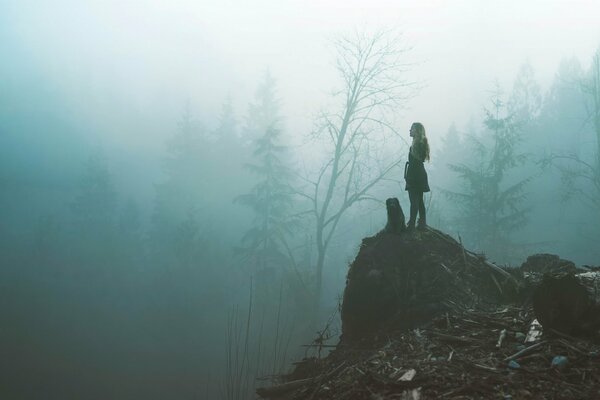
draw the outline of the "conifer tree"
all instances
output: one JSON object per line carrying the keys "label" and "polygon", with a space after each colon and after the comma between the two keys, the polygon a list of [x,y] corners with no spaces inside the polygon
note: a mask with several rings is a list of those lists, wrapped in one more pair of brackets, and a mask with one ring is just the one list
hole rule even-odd
{"label": "conifer tree", "polygon": [[511,174],[515,168],[522,165],[527,157],[519,151],[519,145],[522,140],[522,122],[518,121],[515,114],[510,112],[503,98],[501,90],[497,86],[491,96],[491,107],[485,110],[486,115],[484,123],[490,136],[481,140],[473,136],[469,138],[471,145],[471,159],[466,163],[449,165],[451,169],[456,172],[463,183],[462,191],[449,191],[448,195],[459,202],[460,208],[460,221],[467,239],[477,247],[496,259],[507,260],[511,240],[511,234],[526,224],[529,209],[524,206],[526,195],[526,185],[530,179],[516,177]]}
{"label": "conifer tree", "polygon": [[[207,174],[211,171],[208,167],[208,157],[209,147],[202,126],[192,116],[188,104],[179,123],[179,130],[168,142],[168,155],[163,163],[164,181],[155,185],[156,196],[152,220],[151,241],[153,250],[161,255],[170,259],[174,257],[188,259],[190,258],[177,253],[181,247],[190,248],[186,243],[197,239],[199,230],[185,228],[198,223],[196,218],[198,211],[204,206],[207,195]],[[183,232],[189,236],[184,237]]]}
{"label": "conifer tree", "polygon": [[[249,189],[249,175],[244,166],[249,161],[251,154],[250,146],[244,144],[238,128],[238,122],[235,115],[231,98],[227,98],[223,104],[216,128],[212,133],[210,160],[210,170],[219,172],[212,175],[210,195],[212,200],[211,209],[216,211],[220,215],[228,217],[220,219],[219,226],[230,235],[239,230],[240,215],[236,214],[237,210],[232,210],[230,200],[234,198],[241,193]],[[236,242],[239,238],[237,235],[233,235]]]}
{"label": "conifer tree", "polygon": [[[434,184],[434,190],[439,189],[442,194],[455,189],[459,184],[459,179],[449,166],[455,164],[460,163],[466,156],[462,138],[455,124],[452,124],[441,141],[441,144],[432,159],[432,173],[436,178],[436,184]],[[431,223],[445,231],[455,232],[453,210],[449,209],[444,202],[446,196],[439,196],[436,203],[428,209],[428,218]]]}
{"label": "conifer tree", "polygon": [[250,208],[254,216],[251,228],[244,234],[239,251],[251,264],[256,271],[262,271],[287,265],[289,261],[285,251],[287,236],[291,234],[292,223],[289,216],[292,204],[292,195],[289,188],[291,172],[287,162],[287,148],[282,137],[282,133],[279,101],[276,96],[276,87],[273,79],[268,72],[257,90],[254,103],[250,105],[246,131],[248,136],[253,137],[253,159],[246,167],[257,177],[257,181],[248,193],[238,196],[235,201]]}
{"label": "conifer tree", "polygon": [[95,265],[104,264],[110,261],[114,245],[116,229],[116,210],[117,198],[112,179],[105,158],[98,154],[94,154],[88,158],[77,188],[77,193],[74,200],[71,204],[74,226],[75,252],[81,261],[89,265]]}

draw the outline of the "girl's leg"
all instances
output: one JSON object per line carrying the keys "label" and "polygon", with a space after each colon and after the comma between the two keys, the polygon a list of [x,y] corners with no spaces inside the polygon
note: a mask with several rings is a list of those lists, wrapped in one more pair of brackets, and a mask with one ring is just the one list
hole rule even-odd
{"label": "girl's leg", "polygon": [[424,193],[420,191],[419,196],[419,220],[418,225],[422,227],[426,226],[426,211],[424,203]]}
{"label": "girl's leg", "polygon": [[410,201],[410,217],[407,226],[409,228],[414,228],[418,211],[420,206],[419,199],[419,192],[409,190],[408,192]]}

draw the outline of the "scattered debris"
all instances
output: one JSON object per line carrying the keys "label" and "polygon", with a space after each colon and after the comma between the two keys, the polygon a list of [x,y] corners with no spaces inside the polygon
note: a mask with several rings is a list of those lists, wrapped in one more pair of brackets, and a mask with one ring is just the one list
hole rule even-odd
{"label": "scattered debris", "polygon": [[496,345],[496,348],[500,348],[501,347],[503,342],[506,337],[506,329],[502,329],[502,330],[500,333],[500,335],[498,341]]}
{"label": "scattered debris", "polygon": [[[544,340],[518,350],[522,343],[515,334],[527,330],[534,319],[532,308],[511,306],[494,309],[457,308],[448,313],[437,317],[417,330],[392,331],[349,343],[342,343],[323,360],[308,359],[304,360],[312,368],[296,368],[304,371],[305,376],[292,375],[298,381],[293,389],[280,395],[262,396],[273,399],[349,399],[501,399],[505,398],[524,399],[585,399],[600,398],[600,346],[582,338],[567,339],[551,332],[543,332]],[[501,330],[507,330],[501,347],[496,347]],[[318,389],[325,385],[329,390]],[[567,362],[569,369],[561,366]]]}
{"label": "scattered debris", "polygon": [[531,324],[529,328],[528,332],[526,336],[523,334],[519,332],[520,336],[518,338],[519,340],[524,339],[525,344],[526,343],[532,343],[537,341],[540,340],[542,332],[542,326],[538,321],[537,319],[534,319]]}

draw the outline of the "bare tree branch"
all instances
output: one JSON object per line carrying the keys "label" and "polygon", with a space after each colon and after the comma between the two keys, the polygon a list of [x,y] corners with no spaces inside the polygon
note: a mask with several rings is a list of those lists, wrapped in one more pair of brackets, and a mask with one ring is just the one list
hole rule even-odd
{"label": "bare tree branch", "polygon": [[[328,144],[326,162],[319,168],[316,180],[304,179],[311,184],[312,194],[303,191],[301,196],[311,201],[316,219],[315,232],[315,241],[317,252],[317,290],[320,295],[321,280],[326,253],[338,226],[347,210],[358,202],[376,200],[369,193],[376,185],[386,179],[390,173],[400,162],[394,155],[391,160],[384,161],[374,148],[383,144],[387,146],[386,138],[389,132],[394,139],[400,136],[396,129],[388,121],[387,116],[403,108],[414,93],[415,86],[409,82],[405,74],[410,64],[405,60],[408,49],[400,47],[402,40],[390,31],[381,31],[370,35],[360,32],[350,36],[339,37],[334,43],[336,57],[335,64],[342,86],[339,91],[334,92],[334,98],[339,100],[338,109],[319,115],[320,128],[313,132],[314,137],[324,136]],[[407,145],[405,140],[398,146]]]}

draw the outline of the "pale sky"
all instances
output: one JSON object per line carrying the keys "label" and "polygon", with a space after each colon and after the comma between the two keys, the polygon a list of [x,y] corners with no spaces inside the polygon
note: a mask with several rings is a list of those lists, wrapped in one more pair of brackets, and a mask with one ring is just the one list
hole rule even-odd
{"label": "pale sky", "polygon": [[425,83],[425,87],[402,118],[408,126],[413,119],[423,121],[433,137],[444,133],[452,122],[463,127],[471,116],[477,117],[495,78],[508,90],[521,64],[528,61],[533,67],[538,80],[545,89],[552,80],[562,58],[576,56],[586,69],[594,51],[600,44],[600,2],[588,0],[564,1],[521,0],[497,1],[467,0],[432,1],[338,0],[302,1],[260,0],[188,1],[88,1],[60,0],[54,1],[0,0],[0,22],[6,24],[0,39],[0,50],[8,44],[19,46],[59,88],[64,87],[75,108],[82,106],[81,113],[106,131],[115,122],[121,141],[136,144],[148,138],[148,131],[141,132],[124,121],[133,110],[139,118],[156,118],[158,109],[164,112],[164,121],[151,125],[166,129],[179,114],[186,99],[190,99],[194,110],[200,118],[209,118],[218,113],[225,97],[231,94],[238,114],[243,115],[262,73],[268,68],[278,81],[289,131],[296,136],[311,128],[312,118],[336,83],[329,42],[336,35],[356,29],[394,28],[403,32],[407,45],[411,45],[410,59],[415,65],[411,78]]}

